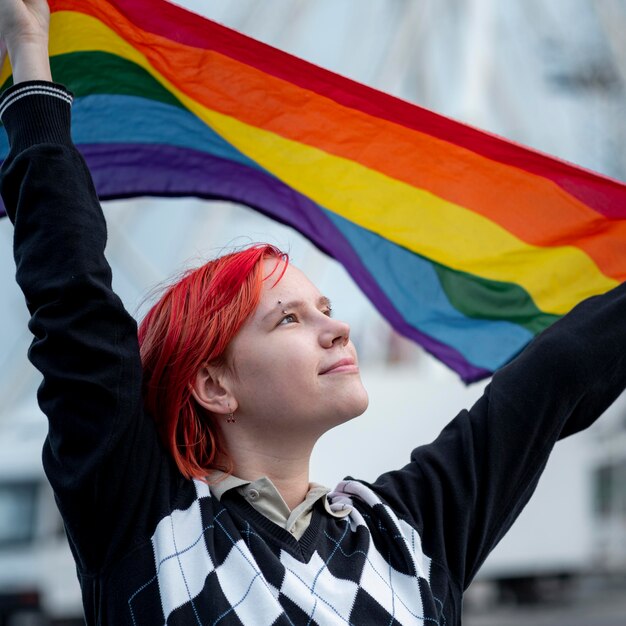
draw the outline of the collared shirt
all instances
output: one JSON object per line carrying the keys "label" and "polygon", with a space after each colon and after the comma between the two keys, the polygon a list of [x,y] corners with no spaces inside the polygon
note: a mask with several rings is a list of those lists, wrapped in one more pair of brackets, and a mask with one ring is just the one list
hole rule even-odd
{"label": "collared shirt", "polygon": [[352,508],[348,503],[340,502],[331,504],[326,497],[330,489],[324,486],[314,483],[309,484],[309,490],[304,500],[292,510],[288,506],[271,480],[265,476],[254,481],[248,481],[229,474],[225,478],[223,473],[215,471],[211,474],[209,487],[212,494],[219,500],[228,491],[234,489],[245,498],[250,505],[267,518],[291,533],[296,539],[300,539],[308,527],[312,516],[312,509],[318,500],[323,499],[324,510],[330,515],[339,518],[345,517],[351,512]]}

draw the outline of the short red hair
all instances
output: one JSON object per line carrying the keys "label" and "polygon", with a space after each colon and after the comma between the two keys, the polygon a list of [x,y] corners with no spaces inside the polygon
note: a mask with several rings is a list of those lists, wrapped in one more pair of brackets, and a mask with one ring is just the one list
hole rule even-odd
{"label": "short red hair", "polygon": [[143,385],[144,404],[147,410],[154,418],[161,437],[183,475],[188,478],[203,478],[214,468],[217,457],[228,458],[211,414],[198,405],[191,393],[191,387],[199,370],[206,364],[225,366],[225,349],[258,305],[263,281],[263,261],[268,258],[288,262],[288,256],[277,248],[267,244],[256,244],[245,249],[222,256],[186,273],[167,289],[141,322],[138,333],[141,358],[144,372]]}

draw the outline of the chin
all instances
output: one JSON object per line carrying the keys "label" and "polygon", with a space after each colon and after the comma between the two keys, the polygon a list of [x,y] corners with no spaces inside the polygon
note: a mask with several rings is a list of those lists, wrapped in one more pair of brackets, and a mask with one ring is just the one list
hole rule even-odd
{"label": "chin", "polygon": [[362,387],[359,393],[352,394],[350,398],[346,400],[345,405],[341,407],[338,424],[346,422],[363,414],[369,406],[369,398],[366,390]]}
{"label": "chin", "polygon": [[358,405],[355,413],[353,417],[357,417],[365,412],[369,405],[369,397],[367,391],[363,388],[362,394]]}

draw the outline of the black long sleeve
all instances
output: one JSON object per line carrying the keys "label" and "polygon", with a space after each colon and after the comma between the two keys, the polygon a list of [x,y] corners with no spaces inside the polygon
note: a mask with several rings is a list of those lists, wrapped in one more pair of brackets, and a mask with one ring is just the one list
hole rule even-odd
{"label": "black long sleeve", "polygon": [[[7,107],[2,118],[12,147],[3,165],[0,186],[8,215],[15,225],[14,248],[17,281],[23,291],[31,317],[29,327],[34,336],[28,357],[44,377],[38,393],[39,404],[51,423],[43,454],[44,467],[57,498],[80,571],[87,573],[96,572],[119,555],[117,551],[129,545],[142,529],[145,536],[156,522],[147,518],[147,500],[156,497],[156,480],[165,473],[169,475],[169,464],[159,445],[153,422],[143,414],[141,394],[141,373],[136,324],[111,288],[111,271],[104,255],[106,240],[106,225],[87,166],[70,139],[70,95],[62,86],[41,82],[19,84],[4,93],[0,107]],[[133,451],[142,448],[141,459]]]}
{"label": "black long sleeve", "polygon": [[586,300],[539,336],[511,363],[497,372],[482,396],[470,410],[462,411],[432,444],[419,447],[412,453],[411,462],[400,471],[383,474],[373,487],[423,533],[424,549],[458,586],[460,593],[468,586],[489,553],[510,527],[534,491],[551,451],[557,440],[586,428],[596,420],[626,387],[626,282],[606,294]]}

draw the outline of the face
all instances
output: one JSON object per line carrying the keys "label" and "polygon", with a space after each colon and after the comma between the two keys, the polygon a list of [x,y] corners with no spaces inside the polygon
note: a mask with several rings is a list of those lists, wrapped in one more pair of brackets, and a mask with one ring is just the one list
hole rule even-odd
{"label": "face", "polygon": [[[275,282],[284,267],[281,263],[264,283],[259,306],[231,343],[227,352],[227,359],[233,373],[229,379],[232,392],[236,400],[239,419],[251,425],[278,427],[318,436],[327,430],[362,413],[367,408],[368,398],[360,378],[356,350],[349,338],[349,325],[331,317],[330,303],[299,269],[288,265],[281,279]],[[265,265],[266,277],[276,266],[276,260],[266,260]]]}

